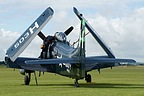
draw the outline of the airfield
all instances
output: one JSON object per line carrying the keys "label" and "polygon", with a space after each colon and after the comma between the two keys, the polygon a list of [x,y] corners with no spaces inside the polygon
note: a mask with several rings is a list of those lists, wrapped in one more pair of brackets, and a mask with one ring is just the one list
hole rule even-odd
{"label": "airfield", "polygon": [[89,73],[92,75],[92,83],[85,83],[85,80],[81,80],[79,81],[80,87],[75,87],[73,83],[74,81],[73,79],[67,78],[56,74],[50,73],[46,73],[40,77],[37,76],[38,80],[39,86],[35,86],[35,81],[33,75],[32,76],[31,82],[29,86],[24,85],[23,80],[24,76],[20,74],[18,69],[15,70],[7,68],[1,66],[0,69],[0,96],[144,96],[144,67],[137,66],[130,66],[126,67],[126,66],[119,67],[115,67],[112,69],[108,68],[104,69],[101,70],[101,74],[99,74],[96,70]]}

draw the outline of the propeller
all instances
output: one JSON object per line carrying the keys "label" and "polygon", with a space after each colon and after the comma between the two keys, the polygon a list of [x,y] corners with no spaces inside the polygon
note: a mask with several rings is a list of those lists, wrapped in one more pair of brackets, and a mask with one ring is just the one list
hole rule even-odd
{"label": "propeller", "polygon": [[71,27],[67,29],[64,33],[67,35],[69,35],[70,32],[74,29],[72,25]]}
{"label": "propeller", "polygon": [[[68,36],[73,29],[74,29],[72,25],[71,27],[68,28],[64,33]],[[43,40],[45,40],[46,36],[40,31],[38,34],[39,37]]]}
{"label": "propeller", "polygon": [[38,34],[39,37],[43,40],[46,38],[44,34],[40,31]]}

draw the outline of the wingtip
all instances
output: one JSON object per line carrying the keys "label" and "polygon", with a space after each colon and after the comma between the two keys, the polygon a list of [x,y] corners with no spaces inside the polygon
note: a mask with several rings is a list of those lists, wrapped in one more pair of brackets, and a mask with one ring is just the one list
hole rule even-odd
{"label": "wingtip", "polygon": [[76,12],[77,12],[77,11],[76,7],[73,7],[73,11]]}
{"label": "wingtip", "polygon": [[53,11],[52,7],[48,7],[47,9],[51,10],[53,16],[54,12],[54,9]]}
{"label": "wingtip", "polygon": [[76,9],[76,7],[73,7],[73,9]]}

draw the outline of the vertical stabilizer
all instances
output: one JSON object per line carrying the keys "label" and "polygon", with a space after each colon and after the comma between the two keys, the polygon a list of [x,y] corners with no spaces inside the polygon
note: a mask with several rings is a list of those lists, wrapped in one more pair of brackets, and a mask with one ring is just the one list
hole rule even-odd
{"label": "vertical stabilizer", "polygon": [[81,31],[79,39],[79,51],[80,49],[79,53],[80,65],[80,77],[83,78],[85,77],[85,22],[82,18],[81,23],[81,28],[80,29]]}
{"label": "vertical stabilizer", "polygon": [[79,39],[80,37],[79,42],[80,52],[79,56],[81,57],[85,57],[85,21],[83,20],[81,20],[81,31],[80,35]]}
{"label": "vertical stabilizer", "polygon": [[15,61],[16,59],[25,49],[31,42],[41,30],[47,23],[52,17],[52,16],[54,12],[52,9],[53,8],[48,7],[34,22],[35,23],[32,23],[28,29],[15,41],[7,51],[6,56],[7,54],[9,59],[10,57],[11,61]]}

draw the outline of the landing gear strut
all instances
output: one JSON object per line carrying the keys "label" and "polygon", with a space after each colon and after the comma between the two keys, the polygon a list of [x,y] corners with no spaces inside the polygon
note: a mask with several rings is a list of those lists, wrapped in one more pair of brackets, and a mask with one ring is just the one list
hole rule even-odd
{"label": "landing gear strut", "polygon": [[38,87],[37,77],[36,76],[36,72],[34,72],[35,82],[36,80],[36,84]]}

